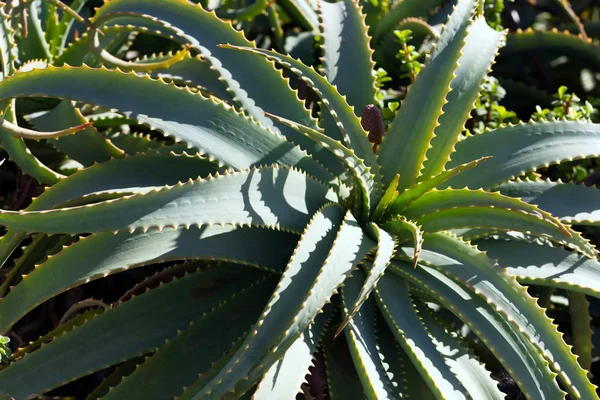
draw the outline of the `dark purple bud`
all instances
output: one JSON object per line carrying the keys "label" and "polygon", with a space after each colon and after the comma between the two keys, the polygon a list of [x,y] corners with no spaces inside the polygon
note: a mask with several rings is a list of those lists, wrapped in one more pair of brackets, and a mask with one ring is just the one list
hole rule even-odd
{"label": "dark purple bud", "polygon": [[384,133],[384,122],[382,114],[378,107],[369,103],[363,110],[361,114],[361,125],[366,132],[368,132],[368,139],[371,143],[380,144]]}

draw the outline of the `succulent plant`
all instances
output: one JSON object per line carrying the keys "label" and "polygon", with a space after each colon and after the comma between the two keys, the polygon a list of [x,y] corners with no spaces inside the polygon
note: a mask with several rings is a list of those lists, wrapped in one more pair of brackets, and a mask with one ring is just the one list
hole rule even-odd
{"label": "succulent plant", "polygon": [[[374,148],[364,119],[378,115],[376,77],[365,17],[356,1],[320,2],[323,74],[287,55],[256,47],[228,23],[200,6],[181,0],[112,0],[96,10],[87,33],[48,62],[27,64],[15,72],[18,50],[8,17],[3,13],[0,46],[5,75],[0,87],[7,125],[0,127],[3,146],[12,141],[23,151],[10,156],[50,187],[24,211],[0,211],[0,224],[9,229],[0,242],[0,258],[4,263],[29,233],[33,238],[12,270],[42,258],[34,269],[8,289],[0,304],[0,333],[5,335],[30,311],[67,290],[123,271],[175,260],[193,260],[161,271],[136,285],[111,306],[87,311],[13,353],[9,365],[0,370],[0,390],[18,399],[46,392],[104,368],[119,365],[88,398],[144,398],[223,399],[251,396],[256,399],[294,398],[301,388],[317,351],[325,361],[329,398],[505,398],[490,371],[505,370],[528,398],[598,398],[589,377],[591,339],[586,296],[600,295],[598,251],[570,225],[598,225],[598,191],[586,186],[519,178],[543,166],[600,154],[600,127],[587,121],[556,120],[504,126],[468,136],[463,129],[505,34],[489,28],[475,0],[459,0],[379,145]],[[42,165],[25,149],[14,99],[61,99],[54,109],[27,114],[26,118],[38,131],[26,130],[32,138],[72,139],[74,151],[93,145],[95,151],[71,155],[87,166],[66,177]],[[182,45],[179,52],[126,62],[105,52],[111,36],[133,31],[152,32]],[[574,331],[572,348],[526,287],[530,285],[565,289],[569,292]],[[314,119],[275,63],[305,82],[320,98],[319,120]],[[88,46],[94,55],[95,65],[68,66],[68,54],[86,54]],[[158,137],[175,139],[173,143],[128,133],[122,126],[147,127]]]}

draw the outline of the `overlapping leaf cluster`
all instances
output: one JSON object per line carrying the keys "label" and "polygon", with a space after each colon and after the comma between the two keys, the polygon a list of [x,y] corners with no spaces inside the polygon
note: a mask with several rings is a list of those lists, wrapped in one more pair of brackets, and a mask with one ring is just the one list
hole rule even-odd
{"label": "overlapping leaf cluster", "polygon": [[[598,251],[570,225],[598,225],[598,193],[595,188],[519,177],[564,160],[593,157],[600,153],[600,126],[587,121],[557,120],[510,125],[464,137],[464,128],[506,33],[489,28],[475,0],[458,1],[375,152],[359,118],[366,106],[380,102],[371,45],[385,58],[385,42],[402,15],[421,15],[439,2],[404,0],[382,17],[371,11],[373,41],[369,35],[362,8],[353,0],[317,3],[318,15],[307,1],[284,1],[282,7],[322,37],[322,74],[289,55],[255,46],[223,18],[248,18],[268,5],[258,1],[248,9],[213,12],[184,0],[110,0],[94,12],[87,33],[65,47],[66,18],[56,23],[56,36],[39,29],[35,15],[49,6],[37,1],[25,2],[31,22],[26,38],[13,18],[2,12],[0,41],[4,78],[0,83],[0,99],[5,109],[0,133],[3,146],[22,169],[50,187],[24,211],[0,211],[0,224],[8,229],[0,244],[0,258],[4,262],[29,234],[33,240],[11,271],[42,258],[30,273],[1,288],[0,333],[5,335],[34,308],[68,290],[130,269],[187,259],[136,285],[110,307],[81,314],[14,352],[10,364],[0,371],[0,390],[17,399],[49,391],[109,366],[119,366],[88,398],[146,398],[225,399],[250,395],[256,399],[293,398],[301,389],[316,351],[325,359],[328,396],[335,399],[425,397],[448,398],[505,398],[488,367],[474,354],[478,346],[487,348],[528,398],[598,398],[586,370],[590,367],[586,296],[600,295]],[[526,288],[527,283],[568,290],[583,330],[573,350]],[[24,138],[46,139],[84,167],[66,177],[41,163],[27,148]],[[177,52],[123,62],[132,32],[160,35],[181,46]],[[277,65],[317,95],[318,113],[307,110]],[[153,137],[131,133],[131,126],[153,132]],[[56,99],[35,107],[22,100]],[[475,335],[461,337],[457,320]],[[21,127],[20,114],[35,130]]]}

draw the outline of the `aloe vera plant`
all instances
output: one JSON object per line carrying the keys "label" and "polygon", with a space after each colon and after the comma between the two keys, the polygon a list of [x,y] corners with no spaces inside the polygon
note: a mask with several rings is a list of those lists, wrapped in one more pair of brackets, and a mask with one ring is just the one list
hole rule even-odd
{"label": "aloe vera plant", "polygon": [[[372,50],[361,6],[352,0],[320,4],[323,74],[287,55],[255,46],[230,24],[200,6],[181,0],[112,0],[96,10],[87,33],[68,47],[58,43],[42,63],[19,63],[23,55],[8,16],[3,13],[0,45],[4,75],[0,88],[7,127],[0,127],[4,147],[14,145],[11,157],[49,188],[24,211],[0,211],[0,222],[8,231],[0,241],[0,254],[4,263],[29,233],[33,238],[12,271],[37,263],[26,276],[2,287],[0,334],[7,334],[30,310],[68,290],[123,271],[175,260],[193,260],[171,267],[144,281],[110,307],[81,314],[12,353],[10,363],[0,370],[0,391],[17,399],[46,392],[110,366],[119,366],[88,398],[147,398],[224,399],[251,396],[256,399],[295,398],[318,351],[326,362],[329,398],[504,398],[489,366],[477,357],[477,346],[486,348],[528,398],[598,398],[588,375],[591,342],[585,295],[599,296],[597,250],[570,225],[598,225],[598,193],[595,188],[519,178],[543,166],[600,154],[600,126],[588,122],[562,120],[503,126],[480,134],[463,136],[464,126],[505,35],[488,27],[475,0],[459,0],[387,131],[381,136]],[[17,126],[18,101],[30,98],[61,99],[51,110],[26,114],[34,139],[71,140],[62,150],[85,167],[68,176],[61,176],[28,153]],[[526,288],[528,284],[566,289],[571,295],[577,340],[572,348]],[[180,52],[128,62],[113,56],[106,50],[120,51],[124,32],[152,32],[182,45]],[[320,99],[319,119],[314,119],[275,63],[305,82]],[[176,144],[126,132],[121,126],[147,127]],[[477,339],[460,336],[459,325],[467,326]],[[303,9],[292,0],[285,7]],[[85,127],[74,135],[70,126]],[[87,142],[95,151],[81,150]]]}

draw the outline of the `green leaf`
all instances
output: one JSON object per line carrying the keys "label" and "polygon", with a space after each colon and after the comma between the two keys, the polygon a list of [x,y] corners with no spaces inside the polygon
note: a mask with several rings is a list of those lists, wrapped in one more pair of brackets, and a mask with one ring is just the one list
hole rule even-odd
{"label": "green leaf", "polygon": [[106,276],[129,269],[160,262],[185,259],[206,259],[229,260],[262,267],[270,270],[281,271],[283,263],[288,259],[297,240],[295,235],[266,229],[250,228],[225,228],[213,227],[205,228],[151,230],[145,233],[130,234],[123,232],[114,235],[110,233],[97,234],[80,240],[39,265],[17,285],[10,292],[0,303],[0,332],[7,332],[13,324],[38,305],[56,295],[69,289]]}
{"label": "green leaf", "polygon": [[586,294],[600,298],[600,263],[596,260],[559,248],[521,241],[489,240],[477,240],[477,247],[486,252],[488,256],[498,261],[499,265],[506,269],[507,273],[514,276],[523,284],[554,287]]}
{"label": "green leaf", "polygon": [[313,3],[309,0],[281,0],[277,3],[284,9],[287,14],[291,16],[294,21],[305,30],[319,32],[319,23],[317,14],[312,6]]}
{"label": "green leaf", "polygon": [[415,186],[406,190],[395,199],[389,209],[390,213],[395,214],[399,214],[414,201],[426,193],[441,185],[454,176],[477,166],[483,162],[487,161],[491,157],[486,157],[455,167],[420,182]]}
{"label": "green leaf", "polygon": [[501,52],[502,57],[518,57],[523,54],[530,54],[539,52],[545,54],[565,55],[573,58],[579,62],[583,62],[594,69],[600,68],[600,50],[597,45],[593,43],[591,39],[585,39],[578,35],[574,35],[564,31],[559,31],[555,29],[540,31],[529,30],[511,33],[507,37],[506,48]]}
{"label": "green leaf", "polygon": [[409,220],[403,216],[400,215],[392,218],[384,223],[385,227],[396,235],[396,240],[400,242],[406,241],[409,237],[413,239],[414,253],[413,263],[416,268],[418,262],[423,240],[423,233],[420,226],[413,221]]}
{"label": "green leaf", "polygon": [[4,7],[0,7],[0,53],[2,65],[2,76],[5,77],[14,74],[15,70],[15,64],[18,60],[18,51],[14,36],[15,32],[10,25],[11,19],[6,13]]}
{"label": "green leaf", "polygon": [[354,268],[374,245],[364,234],[361,228],[348,212],[344,218],[342,209],[332,205],[324,208],[313,217],[294,252],[272,297],[254,328],[232,360],[196,395],[194,399],[227,399],[245,392],[279,359],[312,322],[317,314]]}
{"label": "green leaf", "polygon": [[498,382],[491,378],[491,374],[480,361],[470,354],[469,350],[462,346],[458,339],[453,335],[445,330],[427,308],[427,307],[420,303],[417,308],[421,321],[427,332],[448,366],[467,391],[470,397],[474,399],[490,399],[503,400],[506,396],[498,388]]}
{"label": "green leaf", "polygon": [[[375,324],[379,357],[386,371],[389,384],[393,389],[397,398],[402,398],[405,396],[429,400],[434,398],[429,389],[411,362],[407,360],[407,356],[399,345],[394,336],[388,327],[386,321],[379,312],[375,317]],[[418,391],[422,389],[418,396],[409,393]],[[410,375],[410,379],[406,378]]]}
{"label": "green leaf", "polygon": [[[9,99],[13,97],[44,96],[73,99],[88,103],[116,109],[150,127],[209,154],[213,157],[235,168],[247,168],[253,165],[279,163],[305,168],[320,179],[329,180],[329,174],[302,151],[291,143],[225,104],[178,87],[131,73],[101,69],[62,67],[50,67],[17,74],[0,82],[0,98]],[[113,87],[128,88],[123,94],[115,97]],[[252,146],[246,144],[251,140]]]}
{"label": "green leaf", "polygon": [[444,166],[450,158],[450,154],[454,151],[454,146],[459,140],[465,124],[471,113],[485,77],[489,70],[496,54],[505,36],[505,32],[498,32],[488,26],[484,18],[477,18],[470,27],[462,53],[458,61],[459,67],[455,70],[455,75],[450,84],[450,91],[446,97],[447,103],[442,107],[443,114],[439,117],[437,126],[424,162],[420,180],[425,179],[444,172]]}
{"label": "green leaf", "polygon": [[293,128],[299,132],[315,141],[341,159],[352,172],[359,184],[361,190],[362,206],[365,213],[361,216],[366,219],[373,200],[376,200],[377,190],[377,182],[375,177],[371,172],[370,168],[366,166],[361,158],[357,156],[351,148],[348,148],[336,140],[326,135],[308,127],[280,117],[268,115],[282,123]]}
{"label": "green leaf", "polygon": [[415,309],[409,294],[407,282],[395,274],[387,274],[381,280],[375,292],[379,307],[390,329],[431,391],[438,398],[467,398],[463,387],[450,370],[427,333]]}
{"label": "green leaf", "polygon": [[569,304],[569,312],[571,319],[571,333],[573,344],[573,352],[577,357],[579,365],[586,371],[591,371],[593,346],[592,342],[593,330],[591,326],[592,318],[590,314],[590,305],[585,294],[574,292],[568,292]]}
{"label": "green leaf", "polygon": [[[249,115],[266,127],[274,127],[273,122],[264,116],[264,111],[313,127],[317,126],[294,91],[290,89],[280,70],[276,70],[271,62],[250,55],[234,52],[218,47],[224,43],[239,46],[253,46],[242,33],[233,29],[230,22],[220,20],[211,12],[205,11],[200,5],[177,0],[164,0],[159,3],[145,0],[114,0],[105,4],[95,13],[92,23],[111,14],[117,24],[121,20],[118,13],[127,12],[135,13],[140,17],[138,25],[149,24],[177,27],[175,32],[172,28],[166,28],[178,38],[189,44],[211,63],[235,98]],[[282,128],[282,133],[292,142],[297,144],[324,163],[331,162],[331,156],[326,152],[321,158],[318,146],[293,130]],[[263,90],[268,87],[268,91]]]}
{"label": "green leaf", "polygon": [[[48,141],[71,158],[79,162],[85,166],[90,166],[97,162],[105,162],[112,158],[123,157],[123,151],[117,148],[93,127],[88,127],[73,134]],[[89,122],[71,102],[65,101],[61,101],[56,107],[49,111],[29,115],[25,118],[38,130],[43,131],[51,131],[60,130],[75,126],[81,125]]]}
{"label": "green leaf", "polygon": [[300,389],[305,380],[306,375],[310,373],[309,368],[312,364],[317,347],[326,324],[333,310],[333,306],[326,306],[324,313],[317,315],[314,323],[310,325],[298,339],[291,345],[282,358],[275,362],[262,378],[253,396],[255,400],[267,400],[281,398],[289,398],[294,396]]}
{"label": "green leaf", "polygon": [[[370,170],[375,177],[376,182],[380,182],[379,167],[375,155],[372,150],[372,146],[368,140],[367,135],[353,111],[352,107],[348,104],[346,100],[328,80],[314,70],[314,68],[306,66],[300,61],[296,60],[289,56],[280,54],[273,51],[246,47],[242,47],[227,45],[222,45],[223,48],[233,49],[264,57],[269,60],[277,62],[287,68],[308,84],[321,98],[336,122],[346,143],[347,147],[351,148]],[[278,115],[284,117],[284,115],[272,113]]]}
{"label": "green leaf", "polygon": [[[17,30],[17,39],[19,46],[19,57],[21,62],[24,62],[35,59],[37,60],[42,59],[50,60],[52,57],[48,43],[46,40],[40,14],[41,12],[42,0],[34,0],[22,4],[21,10],[27,10],[27,35],[25,35],[24,26]],[[19,22],[23,19],[21,13],[16,14],[11,18]]]}
{"label": "green leaf", "polygon": [[330,330],[325,335],[323,339],[323,349],[326,367],[329,394],[329,398],[333,400],[342,400],[351,399],[357,397],[364,398],[362,385],[355,368],[353,362],[348,346],[345,335],[343,335],[334,339],[334,331]]}
{"label": "green leaf", "polygon": [[422,265],[415,269],[410,263],[392,262],[390,270],[406,279],[429,295],[467,324],[488,347],[508,371],[525,395],[534,398],[538,397],[549,398],[563,398],[564,394],[555,381],[556,374],[550,371],[547,361],[533,344],[522,335],[516,327],[494,309],[482,298],[469,289],[458,283],[432,268]]}
{"label": "green leaf", "polygon": [[272,226],[297,232],[301,232],[312,214],[328,201],[336,201],[336,196],[325,186],[294,169],[265,167],[265,168],[226,173],[175,185],[113,200],[84,206],[40,211],[28,211],[20,212],[0,211],[0,223],[6,227],[31,232],[58,233],[73,233],[147,229],[155,227],[222,224]]}
{"label": "green leaf", "polygon": [[449,180],[445,186],[456,188],[468,187],[472,189],[482,188],[489,189],[513,178],[549,165],[581,158],[596,157],[600,152],[600,125],[588,122],[574,121],[555,121],[522,124],[504,127],[468,137],[456,144],[456,150],[447,166],[451,168],[486,156],[494,157],[476,169],[465,172]]}
{"label": "green leaf", "polygon": [[354,112],[358,117],[365,106],[375,102],[376,87],[373,72],[375,65],[372,60],[372,51],[369,46],[369,38],[364,17],[361,13],[359,3],[353,0],[343,0],[332,4],[322,0],[319,2],[321,21],[321,28],[323,39],[323,72],[328,81],[337,88],[341,95],[346,96],[347,103],[354,107]]}
{"label": "green leaf", "polygon": [[354,302],[349,310],[342,323],[336,331],[335,336],[339,334],[362,306],[367,299],[379,280],[383,275],[395,253],[396,245],[396,241],[391,235],[374,224],[372,224],[372,228],[377,237],[377,250],[374,261],[362,286],[359,293],[355,297]]}
{"label": "green leaf", "polygon": [[366,277],[360,269],[353,272],[353,276],[346,280],[341,292],[343,317],[350,318],[348,328],[344,331],[354,363],[356,369],[360,378],[365,396],[369,399],[394,399],[395,397],[387,381],[386,372],[378,356],[374,325],[374,303],[370,300],[364,299],[365,304],[352,316],[348,307],[358,302],[362,284]]}
{"label": "green leaf", "polygon": [[400,174],[399,193],[415,184],[425,158],[425,154],[430,145],[430,141],[438,124],[438,119],[442,114],[442,107],[446,102],[446,97],[450,90],[450,85],[454,77],[471,22],[471,17],[476,1],[472,0],[460,0],[445,26],[428,61],[408,93],[387,132],[379,151],[379,159],[384,186],[388,184],[396,174]]}
{"label": "green leaf", "polygon": [[125,360],[151,352],[166,340],[176,336],[178,331],[184,329],[193,321],[201,318],[215,307],[258,280],[262,274],[258,270],[232,265],[219,265],[204,271],[196,272],[162,285],[115,307],[110,309],[28,354],[19,361],[0,371],[0,387],[17,398],[23,398],[35,393],[44,392],[80,377]]}
{"label": "green leaf", "polygon": [[236,294],[229,300],[201,318],[196,320],[187,328],[158,348],[156,352],[151,356],[131,374],[123,379],[121,383],[101,399],[151,398],[172,398],[181,393],[184,387],[190,385],[202,374],[211,368],[212,364],[229,351],[231,344],[244,335],[251,327],[271,293],[272,285],[260,283]]}
{"label": "green leaf", "polygon": [[[121,159],[114,159],[87,169],[77,171],[67,179],[60,181],[33,200],[27,211],[36,211],[48,209],[74,199],[80,199],[84,196],[101,193],[142,193],[165,184],[170,185],[196,177],[204,177],[216,171],[216,165],[205,159],[199,157],[181,156],[170,154],[149,154]],[[10,229],[0,241],[0,261],[3,265],[14,249],[26,235],[24,232]]]}
{"label": "green leaf", "polygon": [[388,210],[388,207],[392,204],[397,197],[398,193],[396,189],[398,184],[399,179],[399,175],[396,175],[385,191],[381,199],[374,210],[371,215],[371,221],[379,221],[384,215]]}
{"label": "green leaf", "polygon": [[374,41],[378,42],[382,36],[393,30],[395,26],[408,17],[418,17],[425,16],[442,3],[442,0],[404,0],[394,3],[394,7],[388,12],[384,16],[377,24],[374,35]]}
{"label": "green leaf", "polygon": [[[63,12],[62,17],[59,22],[56,28],[56,35],[51,39],[49,44],[53,55],[56,56],[62,53],[69,37],[70,31],[75,21],[74,17],[69,13]],[[74,12],[79,13],[84,7],[88,0],[74,0],[70,5],[70,7]]]}
{"label": "green leaf", "polygon": [[561,224],[556,218],[535,206],[525,203],[520,200],[504,196],[499,193],[461,189],[432,190],[413,202],[403,213],[404,216],[418,223],[424,231],[430,232],[469,227],[478,227],[525,232],[539,236],[543,236],[557,242],[568,246],[593,258],[597,252],[595,248],[577,232]]}
{"label": "green leaf", "polygon": [[182,84],[192,87],[199,87],[203,88],[213,95],[233,105],[233,99],[230,93],[225,89],[227,88],[220,79],[219,73],[205,60],[199,57],[193,57],[187,56],[164,69],[159,69],[152,71],[152,75],[164,80],[171,80],[178,84]]}
{"label": "green leaf", "polygon": [[[81,66],[84,64],[91,67],[97,67],[102,65],[90,51],[89,46],[89,32],[84,32],[78,39],[68,44],[64,51],[54,59],[53,66],[62,66],[66,65],[73,66]],[[117,52],[123,46],[128,48],[137,34],[136,30],[145,33],[149,33],[141,27],[123,26],[114,25],[116,26],[106,26],[102,28],[104,35],[99,38],[100,46],[110,52]],[[153,35],[158,35],[154,31]]]}
{"label": "green leaf", "polygon": [[[10,159],[15,162],[24,173],[31,176],[43,184],[51,185],[57,182],[63,175],[59,174],[43,164],[35,157],[27,147],[23,139],[15,137],[3,128],[0,128],[0,145],[5,149],[8,154]],[[10,106],[4,111],[3,118],[13,124],[17,122],[14,104],[16,102],[12,101]]]}
{"label": "green leaf", "polygon": [[507,182],[498,186],[499,191],[508,196],[520,198],[527,203],[534,204],[558,218],[561,222],[569,224],[586,225],[600,225],[600,191],[595,187],[589,187],[582,184],[555,182],[547,180],[547,181],[518,180]]}
{"label": "green leaf", "polygon": [[525,337],[529,339],[550,363],[551,368],[557,372],[560,379],[571,394],[585,398],[596,398],[595,386],[591,384],[584,371],[577,363],[576,358],[562,339],[562,335],[533,298],[527,292],[526,288],[518,284],[515,278],[507,274],[483,253],[476,248],[455,237],[445,234],[426,234],[420,262],[430,266],[460,282],[471,289],[484,299],[495,309],[503,314]]}

